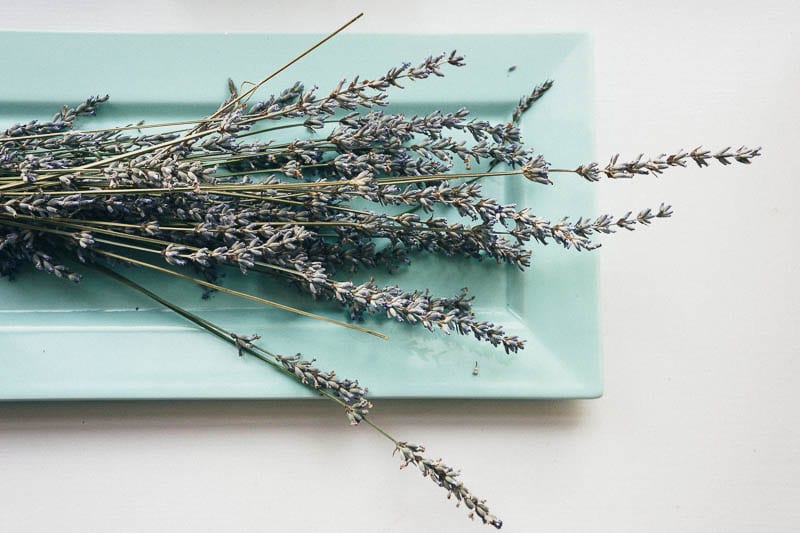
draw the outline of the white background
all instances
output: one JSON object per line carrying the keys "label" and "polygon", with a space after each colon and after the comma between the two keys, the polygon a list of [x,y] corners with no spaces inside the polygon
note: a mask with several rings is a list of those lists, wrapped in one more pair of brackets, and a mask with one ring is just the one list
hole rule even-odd
{"label": "white background", "polygon": [[[796,156],[800,143],[800,43],[797,36],[800,4],[792,1],[637,1],[435,2],[412,0],[382,4],[332,1],[269,2],[170,0],[29,2],[0,5],[0,29],[96,31],[172,31],[327,32],[360,10],[368,12],[354,32],[503,32],[588,31],[594,35],[596,152],[600,158],[618,152],[631,156],[697,146],[763,145],[764,156],[750,167],[673,171],[661,178],[597,184],[601,210],[617,213],[666,201],[676,206],[674,219],[608,240],[600,253],[606,395],[600,400],[548,402],[381,401],[374,413],[395,434],[427,444],[430,453],[462,468],[465,481],[506,521],[505,531],[620,532],[797,531],[800,526],[800,407],[796,393],[800,370],[800,332],[796,202],[800,194],[800,176]],[[387,442],[366,427],[347,428],[338,412],[322,402],[122,403],[0,404],[0,531],[440,531],[477,531],[434,485],[411,470],[399,472]]]}

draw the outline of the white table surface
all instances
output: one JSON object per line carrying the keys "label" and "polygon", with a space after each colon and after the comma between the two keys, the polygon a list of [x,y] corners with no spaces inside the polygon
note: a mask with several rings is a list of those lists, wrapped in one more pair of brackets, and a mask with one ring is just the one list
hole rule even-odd
{"label": "white table surface", "polygon": [[[431,454],[462,468],[465,481],[505,520],[508,532],[704,532],[797,531],[800,524],[800,403],[795,395],[800,374],[800,292],[796,202],[800,194],[800,169],[793,158],[800,147],[800,42],[797,37],[800,3],[789,1],[738,2],[677,0],[670,2],[543,0],[535,2],[321,2],[213,2],[190,0],[120,2],[33,0],[0,4],[0,29],[95,31],[173,31],[326,32],[360,10],[368,12],[354,32],[499,32],[588,31],[594,35],[597,155],[652,153],[697,146],[762,145],[764,154],[752,167],[673,171],[660,178],[598,184],[600,209],[617,213],[665,202],[675,205],[675,217],[648,229],[607,239],[600,253],[606,395],[600,400],[539,402],[381,401],[373,413],[396,434],[427,445]],[[476,531],[438,488],[411,470],[399,472],[387,442],[366,427],[349,428],[335,410],[323,402],[125,402],[105,403],[0,404],[0,532],[267,531]]]}

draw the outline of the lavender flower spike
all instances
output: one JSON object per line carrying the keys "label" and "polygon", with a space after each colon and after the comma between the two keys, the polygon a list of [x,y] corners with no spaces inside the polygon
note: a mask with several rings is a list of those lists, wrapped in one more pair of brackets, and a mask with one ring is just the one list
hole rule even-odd
{"label": "lavender flower spike", "polygon": [[399,452],[402,460],[401,469],[413,464],[418,467],[424,477],[428,477],[437,485],[445,489],[448,494],[448,499],[454,496],[458,502],[456,506],[460,506],[462,502],[470,511],[468,516],[472,519],[477,515],[482,522],[498,529],[502,528],[503,522],[491,513],[484,500],[480,500],[471,493],[458,478],[461,473],[443,463],[441,459],[431,460],[422,455],[425,451],[424,446],[401,441],[396,443],[395,453]]}

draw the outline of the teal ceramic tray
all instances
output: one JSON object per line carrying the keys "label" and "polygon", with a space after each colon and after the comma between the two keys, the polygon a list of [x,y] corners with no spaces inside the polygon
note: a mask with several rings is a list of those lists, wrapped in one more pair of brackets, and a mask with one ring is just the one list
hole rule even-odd
{"label": "teal ceramic tray", "polygon": [[[204,301],[194,285],[128,271],[133,278],[235,332],[261,334],[264,346],[286,354],[300,351],[342,376],[359,378],[374,397],[543,398],[597,397],[602,390],[595,255],[566,251],[553,245],[535,248],[532,269],[523,273],[488,262],[446,262],[418,257],[408,270],[395,275],[378,274],[379,281],[409,287],[426,286],[440,294],[454,294],[467,285],[476,297],[478,314],[527,339],[527,349],[511,356],[469,338],[437,334],[377,319],[365,324],[390,335],[389,341],[218,295]],[[34,271],[23,271],[14,282],[0,280],[0,399],[268,398],[309,397],[307,390],[250,357],[238,358],[234,349],[128,289],[91,273],[77,286]],[[0,71],[10,73],[0,87],[0,125],[50,116],[64,103],[76,103],[95,93],[112,95],[96,120],[82,122],[82,126],[189,119],[210,113],[225,95],[227,78],[255,81],[316,40],[312,35],[160,35],[1,33]],[[584,35],[444,36],[368,35],[349,34],[338,37],[269,84],[276,91],[298,80],[328,88],[345,76],[375,76],[398,64],[456,48],[467,57],[467,68],[449,69],[445,78],[420,81],[390,93],[394,108],[411,113],[468,106],[477,117],[506,122],[520,97],[548,77],[557,84],[526,116],[522,126],[525,139],[558,168],[592,159],[590,41]],[[594,214],[592,185],[566,177],[550,188],[507,177],[486,181],[485,190],[502,200],[531,206],[537,214],[549,217]],[[226,283],[320,313],[342,318],[341,310],[311,302],[275,284],[260,285],[256,277],[229,275]]]}

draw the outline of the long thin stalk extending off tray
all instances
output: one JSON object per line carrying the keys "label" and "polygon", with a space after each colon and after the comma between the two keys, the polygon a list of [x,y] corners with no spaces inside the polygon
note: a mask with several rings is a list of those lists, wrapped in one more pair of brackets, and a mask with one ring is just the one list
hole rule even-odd
{"label": "long thin stalk extending off tray", "polygon": [[[476,515],[484,523],[499,529],[504,525],[501,520],[490,513],[485,501],[473,496],[458,478],[461,473],[443,463],[441,459],[431,460],[422,455],[425,450],[424,446],[398,440],[368,418],[366,407],[360,410],[347,403],[319,385],[313,374],[318,369],[305,367],[306,371],[298,371],[298,362],[310,364],[299,359],[299,355],[292,357],[283,357],[258,346],[253,342],[258,336],[246,337],[227,330],[163,298],[114,270],[99,264],[93,264],[94,268],[123,284],[150,298],[204,329],[219,338],[231,344],[242,354],[246,353],[266,363],[321,395],[345,408],[353,426],[363,421],[394,444],[394,452],[401,455],[401,468],[411,465],[418,467],[424,477],[429,477],[433,482],[447,491],[449,498],[454,496],[459,504],[463,503],[469,510],[469,518],[473,519]],[[331,372],[324,375],[332,377],[336,374]],[[371,403],[367,402],[366,406],[371,407]]]}

